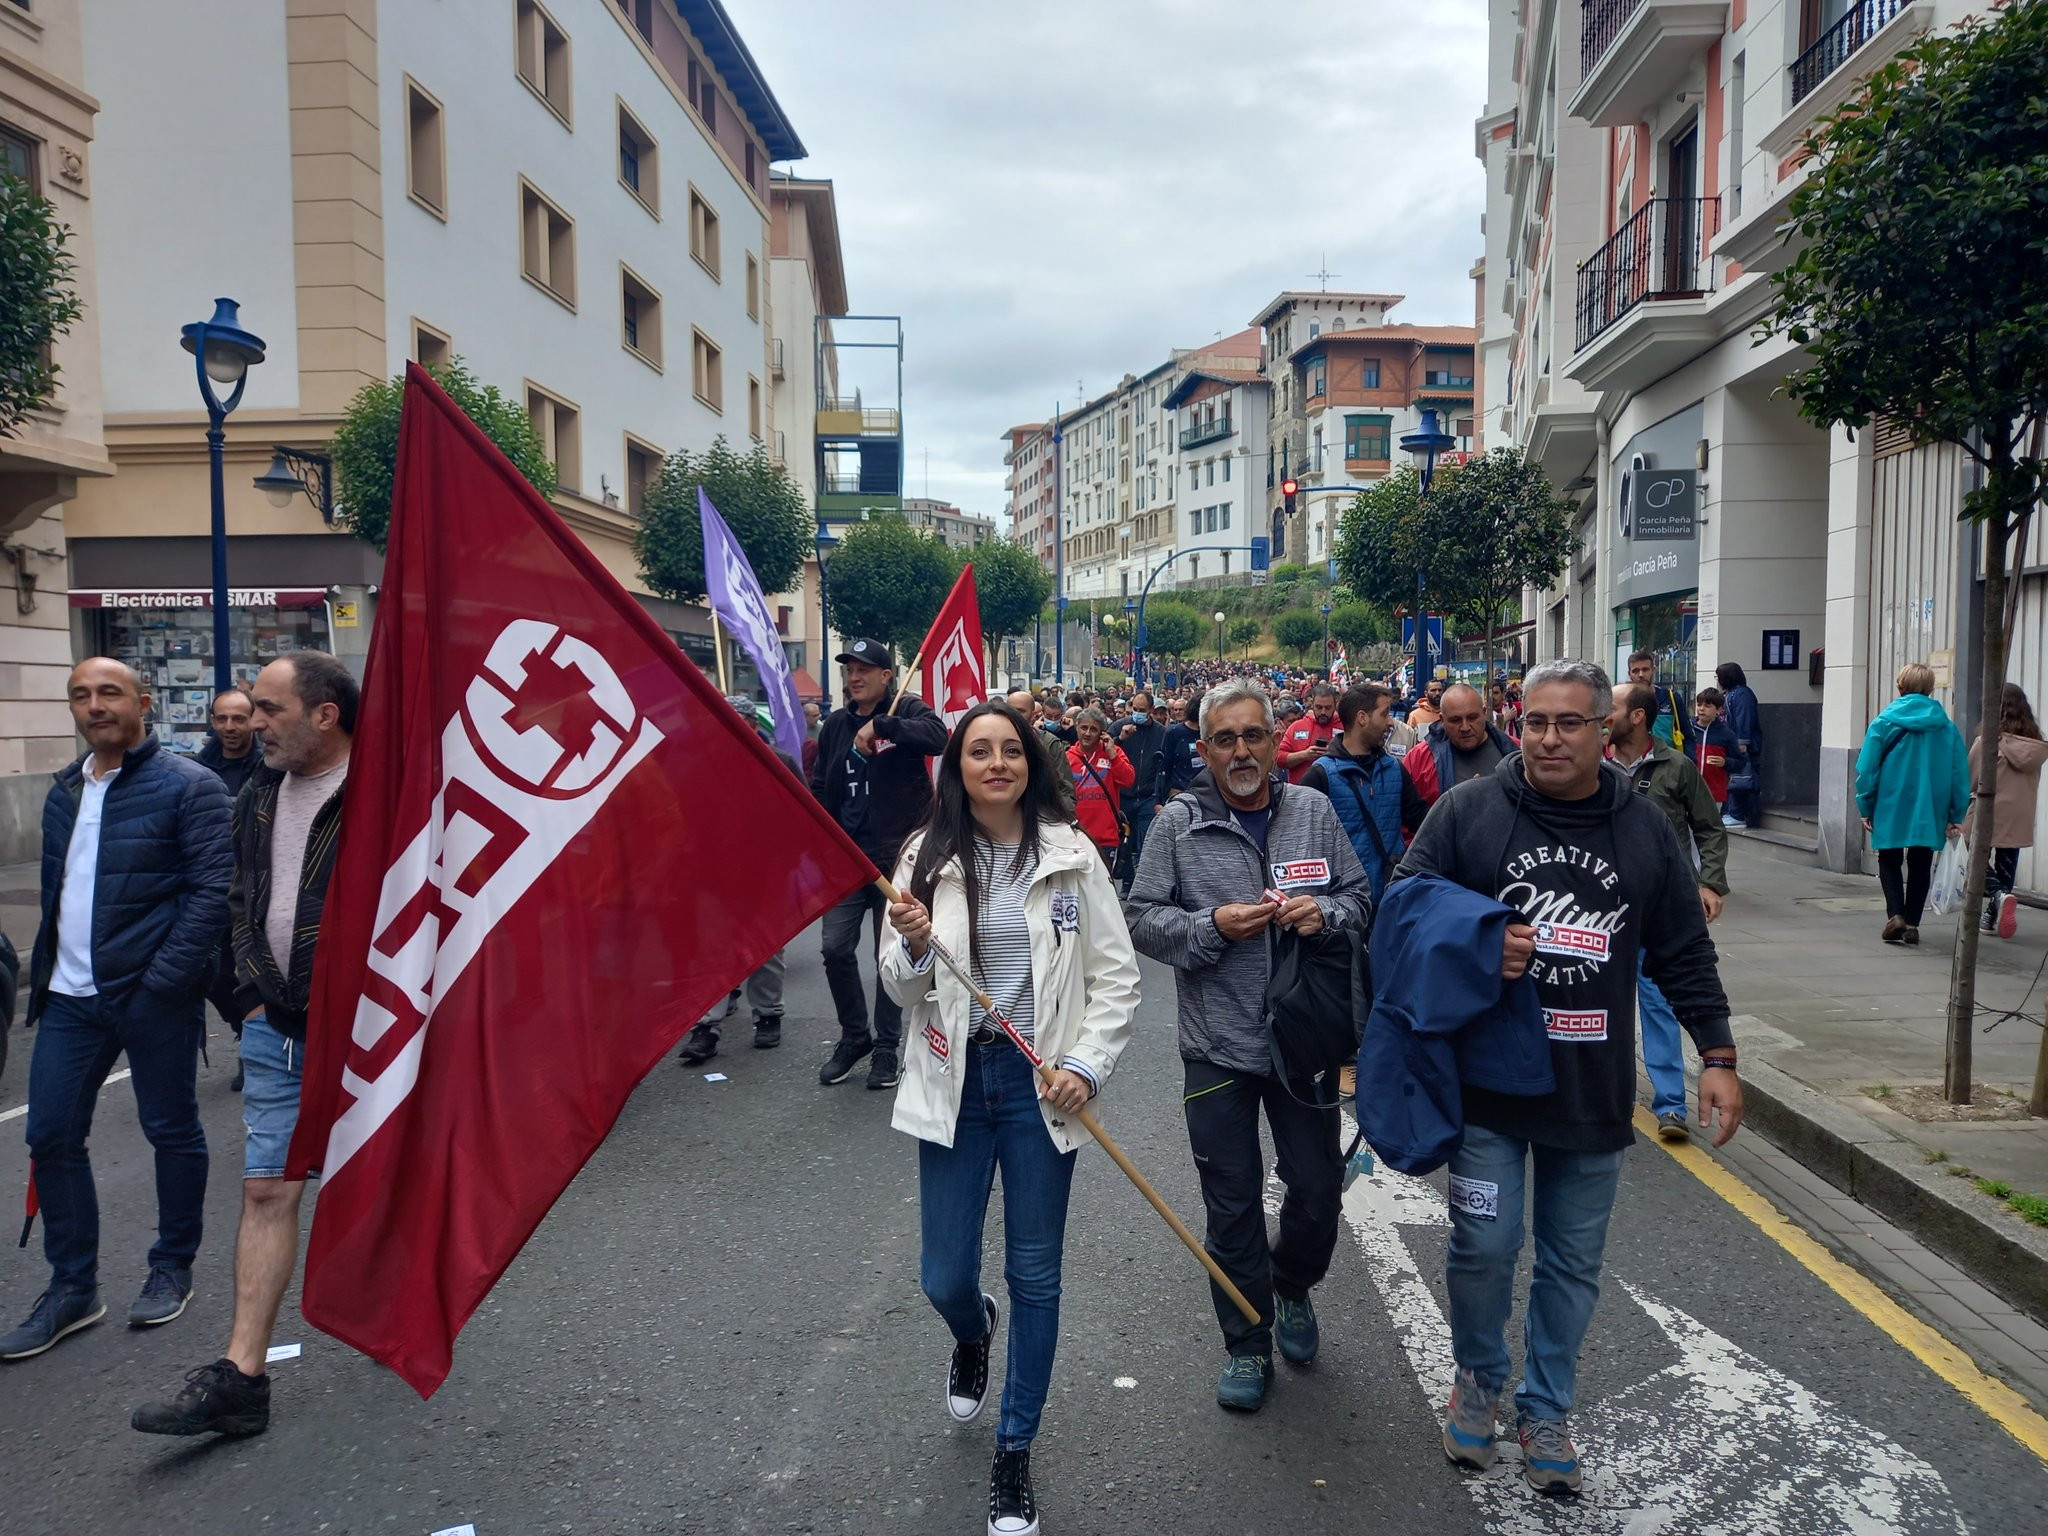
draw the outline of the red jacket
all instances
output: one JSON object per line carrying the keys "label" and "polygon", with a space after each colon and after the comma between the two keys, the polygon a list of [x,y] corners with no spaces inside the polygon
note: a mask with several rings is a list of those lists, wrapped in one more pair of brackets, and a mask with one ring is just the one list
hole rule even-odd
{"label": "red jacket", "polygon": [[1119,807],[1121,792],[1135,785],[1136,771],[1131,759],[1112,743],[1101,743],[1092,759],[1086,758],[1079,744],[1067,748],[1067,763],[1074,782],[1076,817],[1083,831],[1100,847],[1114,848],[1120,844]]}
{"label": "red jacket", "polygon": [[[1282,754],[1303,750],[1316,745],[1327,745],[1341,735],[1342,728],[1335,719],[1326,726],[1320,724],[1310,713],[1288,727],[1279,739],[1279,750]],[[1285,770],[1291,783],[1300,783],[1317,760],[1309,759]]]}

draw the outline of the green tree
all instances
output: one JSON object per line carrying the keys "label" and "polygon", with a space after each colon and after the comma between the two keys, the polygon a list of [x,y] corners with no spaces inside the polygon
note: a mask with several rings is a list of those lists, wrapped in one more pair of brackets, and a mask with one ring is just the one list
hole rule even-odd
{"label": "green tree", "polygon": [[[338,520],[358,538],[382,551],[387,542],[404,385],[403,375],[365,386],[352,398],[328,447],[333,461]],[[544,497],[551,497],[558,486],[555,472],[525,410],[493,386],[481,384],[457,356],[430,371],[438,384]]]}
{"label": "green tree", "polygon": [[[2048,4],[2025,0],[1922,40],[1870,74],[1860,95],[1817,125],[1805,146],[1812,168],[1787,207],[1792,260],[1775,276],[1777,307],[1761,324],[1762,337],[1785,337],[1805,351],[1786,389],[1810,422],[1861,429],[1881,417],[1903,425],[1919,443],[1953,444],[1981,470],[1981,482],[1964,497],[1963,516],[1983,532],[1985,613],[2004,620],[1985,623],[1981,691],[1983,739],[1997,740],[2010,639],[2009,560],[2044,489],[2044,431],[2048,431],[2048,112]],[[1947,1022],[1946,1097],[1958,1105],[1970,1101],[1978,937],[1995,795],[1995,752],[1976,767],[1977,828],[1971,850]],[[2036,1101],[2048,1098],[2048,1083],[2036,1082]]]}
{"label": "green tree", "polygon": [[1051,575],[1027,548],[998,536],[972,549],[953,551],[954,570],[972,562],[984,643],[988,650],[990,675],[993,675],[1002,640],[1021,635],[1034,626],[1054,587]]}
{"label": "green tree", "polygon": [[1329,624],[1331,635],[1343,644],[1354,659],[1369,645],[1391,639],[1392,632],[1384,613],[1367,603],[1352,601],[1333,606]]}
{"label": "green tree", "polygon": [[957,575],[946,547],[930,534],[913,528],[899,516],[887,515],[851,525],[829,559],[827,585],[833,628],[844,640],[866,635],[883,639],[899,651],[899,662],[906,670]]}
{"label": "green tree", "polygon": [[1281,613],[1274,618],[1273,631],[1276,642],[1283,648],[1295,652],[1297,665],[1305,664],[1306,652],[1322,643],[1324,633],[1322,617],[1319,612],[1307,609],[1296,609]]}
{"label": "green tree", "polygon": [[747,454],[734,453],[722,435],[703,453],[678,451],[668,456],[644,494],[642,517],[634,532],[634,551],[650,589],[677,602],[695,602],[705,596],[704,551],[698,492],[701,487],[740,543],[764,594],[789,590],[796,583],[816,532],[802,489],[781,465],[775,463],[759,443]]}
{"label": "green tree", "polygon": [[1198,649],[1206,630],[1214,623],[1184,602],[1167,601],[1148,601],[1144,613],[1147,652],[1155,656],[1186,656]]}
{"label": "green tree", "polygon": [[1246,616],[1230,621],[1227,632],[1231,645],[1241,649],[1244,659],[1249,660],[1249,647],[1261,638],[1264,625],[1256,618]]}
{"label": "green tree", "polygon": [[76,322],[83,310],[74,290],[74,261],[67,247],[70,231],[56,219],[54,206],[21,177],[0,171],[0,439],[14,434],[24,416],[47,406],[54,395],[60,370],[50,357],[51,344]]}

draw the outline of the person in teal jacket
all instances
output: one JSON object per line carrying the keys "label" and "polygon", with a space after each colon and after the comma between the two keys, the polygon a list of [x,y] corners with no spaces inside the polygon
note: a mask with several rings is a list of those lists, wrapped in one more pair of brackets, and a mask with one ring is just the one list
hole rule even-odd
{"label": "person in teal jacket", "polygon": [[1967,751],[1962,737],[1942,706],[1932,699],[1934,672],[1925,663],[1908,663],[1895,676],[1899,696],[1870,723],[1859,757],[1855,787],[1859,813],[1876,849],[1887,914],[1882,936],[1886,943],[1913,945],[1919,943],[1918,927],[1929,890],[1934,856],[1945,840],[1960,835],[1970,798]]}

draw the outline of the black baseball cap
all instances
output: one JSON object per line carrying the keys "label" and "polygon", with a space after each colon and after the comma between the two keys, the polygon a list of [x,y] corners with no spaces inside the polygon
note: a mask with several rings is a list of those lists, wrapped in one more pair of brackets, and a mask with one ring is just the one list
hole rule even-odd
{"label": "black baseball cap", "polygon": [[834,659],[840,663],[857,662],[892,670],[896,667],[893,654],[889,647],[881,641],[866,637],[853,639]]}

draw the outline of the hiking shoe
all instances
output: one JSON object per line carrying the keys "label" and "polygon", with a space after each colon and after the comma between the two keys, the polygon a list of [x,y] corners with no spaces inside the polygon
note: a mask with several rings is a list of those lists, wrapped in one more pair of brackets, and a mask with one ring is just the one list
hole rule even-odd
{"label": "hiking shoe", "polygon": [[1442,1443],[1447,1459],[1454,1464],[1478,1471],[1484,1471],[1491,1467],[1496,1457],[1498,1394],[1483,1387],[1469,1368],[1458,1368],[1443,1424]]}
{"label": "hiking shoe", "polygon": [[992,1296],[983,1292],[982,1299],[985,1327],[982,1337],[974,1343],[956,1343],[949,1368],[946,1407],[952,1421],[962,1424],[972,1423],[984,1409],[989,1387],[989,1365],[998,1312],[997,1304]]}
{"label": "hiking shoe", "polygon": [[41,1294],[24,1323],[0,1337],[0,1360],[21,1360],[41,1354],[67,1335],[100,1321],[107,1313],[96,1288],[66,1292],[52,1288]]}
{"label": "hiking shoe", "polygon": [[1220,1375],[1217,1390],[1217,1402],[1224,1408],[1248,1413],[1257,1411],[1262,1406],[1268,1382],[1273,1373],[1270,1357],[1263,1355],[1231,1355]]}
{"label": "hiking shoe", "polygon": [[142,1433],[177,1436],[217,1433],[232,1436],[253,1435],[268,1428],[270,1385],[268,1376],[247,1377],[229,1359],[223,1358],[185,1373],[184,1386],[168,1401],[139,1405],[131,1415],[131,1428]]}
{"label": "hiking shoe", "polygon": [[779,1015],[766,1018],[756,1018],[754,1028],[753,1047],[758,1050],[766,1050],[778,1048],[781,1043],[782,1031],[782,1017]]}
{"label": "hiking shoe", "polygon": [[882,1090],[896,1087],[899,1081],[900,1073],[898,1054],[894,1049],[882,1048],[874,1052],[866,1082],[867,1089]]}
{"label": "hiking shoe", "polygon": [[715,1027],[700,1023],[690,1031],[678,1057],[679,1062],[687,1066],[700,1065],[716,1054],[719,1043],[719,1034]]}
{"label": "hiking shoe", "polygon": [[1903,936],[1906,925],[1901,917],[1892,916],[1887,918],[1881,933],[1882,942],[1895,945],[1904,943]]}
{"label": "hiking shoe", "polygon": [[154,1263],[140,1293],[127,1314],[130,1327],[146,1327],[164,1324],[179,1317],[188,1305],[192,1292],[191,1269]]}
{"label": "hiking shoe", "polygon": [[1542,1494],[1577,1495],[1581,1487],[1581,1476],[1576,1449],[1562,1419],[1534,1419],[1525,1415],[1518,1418],[1518,1434],[1523,1452],[1525,1479],[1533,1490]]}
{"label": "hiking shoe", "polygon": [[1898,943],[1908,946],[1918,946],[1921,941],[1918,926],[1908,925],[1902,927]]}
{"label": "hiking shoe", "polygon": [[1657,1133],[1660,1140],[1669,1143],[1686,1142],[1689,1138],[1689,1129],[1684,1111],[1669,1111],[1657,1116]]}
{"label": "hiking shoe", "polygon": [[1997,900],[1996,934],[2003,939],[2010,940],[2016,936],[2017,928],[2017,897],[2008,891],[2000,895]]}
{"label": "hiking shoe", "polygon": [[1319,1330],[1312,1302],[1308,1297],[1297,1299],[1275,1296],[1274,1336],[1281,1355],[1295,1365],[1306,1366],[1314,1360],[1319,1348]]}
{"label": "hiking shoe", "polygon": [[842,1038],[819,1074],[820,1084],[829,1086],[842,1083],[851,1076],[856,1065],[873,1051],[872,1039],[863,1038]]}
{"label": "hiking shoe", "polygon": [[1030,1478],[1030,1453],[1028,1449],[995,1452],[990,1479],[989,1515],[987,1529],[989,1536],[1036,1536],[1040,1529]]}

